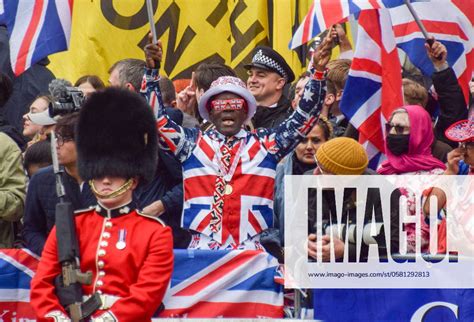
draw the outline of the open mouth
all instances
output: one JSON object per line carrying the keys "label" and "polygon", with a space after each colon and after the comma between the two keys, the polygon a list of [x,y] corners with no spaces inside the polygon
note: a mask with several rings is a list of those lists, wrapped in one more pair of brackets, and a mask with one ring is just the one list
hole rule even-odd
{"label": "open mouth", "polygon": [[232,119],[223,119],[222,122],[223,125],[226,126],[231,126],[235,124],[235,121]]}

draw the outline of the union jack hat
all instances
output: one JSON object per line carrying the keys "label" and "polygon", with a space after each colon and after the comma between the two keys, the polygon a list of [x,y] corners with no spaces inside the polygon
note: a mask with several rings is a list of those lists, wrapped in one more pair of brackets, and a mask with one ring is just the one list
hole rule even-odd
{"label": "union jack hat", "polygon": [[198,107],[201,117],[206,120],[210,122],[209,116],[208,103],[213,97],[217,95],[225,92],[229,92],[237,95],[244,99],[247,103],[247,115],[246,122],[250,120],[256,112],[257,104],[255,99],[253,95],[248,91],[244,82],[240,79],[236,77],[228,76],[221,76],[211,84],[210,88],[204,94],[201,98],[199,102]]}
{"label": "union jack hat", "polygon": [[450,140],[457,142],[474,141],[474,114],[470,119],[466,120],[462,120],[455,123],[450,126],[445,132],[446,137]]}

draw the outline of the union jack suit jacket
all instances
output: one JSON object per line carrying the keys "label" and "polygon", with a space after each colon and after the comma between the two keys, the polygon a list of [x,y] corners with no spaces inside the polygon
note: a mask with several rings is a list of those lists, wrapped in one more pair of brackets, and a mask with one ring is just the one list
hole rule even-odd
{"label": "union jack suit jacket", "polygon": [[[157,113],[157,123],[160,147],[175,154],[182,164],[183,170],[184,200],[182,221],[182,227],[209,236],[222,246],[239,244],[264,230],[273,226],[273,192],[276,167],[279,161],[296,147],[299,142],[303,139],[315,124],[320,113],[325,94],[325,82],[311,79],[307,84],[302,98],[298,107],[288,119],[275,129],[261,129],[251,132],[242,129],[236,136],[240,141],[232,151],[231,164],[235,157],[240,157],[234,175],[229,183],[233,189],[232,193],[224,196],[223,220],[219,231],[212,232],[210,226],[210,213],[213,202],[216,178],[221,173],[217,161],[219,148],[224,144],[225,136],[215,130],[203,132],[198,129],[183,128],[170,120],[164,111],[158,81],[158,71],[146,69],[140,92],[146,96],[151,106]],[[240,150],[240,156],[234,155]],[[239,144],[245,145],[242,149]]]}
{"label": "union jack suit jacket", "polygon": [[[83,272],[92,271],[92,285],[83,285],[83,296],[89,296],[96,292],[103,296],[103,307],[94,313],[92,317],[107,316],[109,321],[149,321],[159,306],[168,287],[173,267],[173,249],[171,229],[163,225],[159,219],[145,216],[127,206],[108,211],[100,206],[76,213],[75,219],[81,259],[80,267]],[[66,317],[66,312],[60,304],[55,292],[54,278],[61,273],[61,267],[58,262],[57,251],[56,226],[54,227],[48,238],[36,273],[31,283],[30,302],[37,316],[37,321],[64,321],[61,317]],[[120,245],[121,240],[124,244]]]}

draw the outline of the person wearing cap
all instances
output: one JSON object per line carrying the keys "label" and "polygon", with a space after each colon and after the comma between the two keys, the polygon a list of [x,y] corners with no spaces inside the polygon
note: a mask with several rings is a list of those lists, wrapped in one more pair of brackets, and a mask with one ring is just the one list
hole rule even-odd
{"label": "person wearing cap", "polygon": [[161,44],[148,44],[145,48],[146,59],[148,68],[145,74],[146,87],[143,92],[150,101],[159,100],[158,127],[161,146],[173,152],[182,163],[184,184],[184,207],[181,226],[192,231],[193,235],[189,248],[196,249],[263,249],[259,240],[261,232],[273,226],[273,191],[276,166],[281,159],[295,148],[298,143],[307,135],[317,120],[324,95],[324,71],[330,55],[330,39],[322,43],[320,53],[314,57],[315,72],[307,86],[299,105],[291,116],[276,129],[259,129],[251,133],[243,129],[243,125],[253,117],[257,108],[257,103],[253,95],[239,78],[228,76],[219,77],[204,94],[200,99],[198,107],[202,118],[213,123],[216,129],[203,132],[198,129],[188,129],[178,126],[164,113],[158,81],[157,61],[161,61]]}
{"label": "person wearing cap", "polygon": [[[75,218],[82,272],[92,271],[92,285],[82,285],[83,294],[85,298],[99,293],[102,305],[91,317],[92,321],[149,321],[160,305],[170,280],[173,266],[173,247],[171,229],[163,224],[158,218],[147,216],[136,209],[136,202],[133,198],[133,191],[140,182],[152,177],[157,165],[157,143],[156,122],[152,112],[145,100],[135,93],[124,89],[110,88],[93,95],[86,101],[81,111],[77,127],[78,170],[82,178],[90,183],[98,202],[97,206],[76,213]],[[66,310],[61,306],[55,293],[54,280],[61,272],[61,267],[58,261],[56,232],[55,227],[48,238],[36,273],[31,283],[30,302],[37,316],[38,321],[69,321]]]}
{"label": "person wearing cap", "polygon": [[260,46],[254,49],[252,63],[243,66],[248,70],[247,88],[254,96],[258,106],[255,114],[252,120],[255,128],[275,128],[290,116],[292,110],[290,101],[284,96],[283,91],[286,84],[291,84],[296,77],[290,67],[282,56],[270,47]]}
{"label": "person wearing cap", "polygon": [[[366,172],[368,164],[368,158],[365,150],[361,144],[351,138],[339,137],[330,140],[322,144],[316,152],[315,159],[317,166],[314,172],[317,175],[361,175]],[[321,248],[323,261],[328,261],[330,258],[330,245],[331,239],[329,235],[322,236],[323,247]],[[332,240],[336,259],[343,258],[345,246],[343,241],[335,237],[333,241]],[[311,233],[308,237],[308,252],[310,257],[316,259],[316,233]],[[311,232],[313,227],[315,227],[316,217],[310,214],[308,226]],[[309,209],[315,209],[316,200],[311,197],[308,203],[310,204]],[[345,200],[344,204],[346,208],[354,205],[349,200]],[[348,224],[355,223],[356,218],[348,218]],[[356,247],[355,244],[351,244],[350,247]],[[329,218],[323,218],[323,220],[329,220]]]}
{"label": "person wearing cap", "polygon": [[50,117],[48,108],[50,103],[52,102],[52,97],[47,95],[42,95],[35,99],[30,106],[29,112],[23,115],[23,135],[32,140],[28,143],[28,147],[29,146],[41,140],[45,140],[48,134],[53,130],[56,120]]}

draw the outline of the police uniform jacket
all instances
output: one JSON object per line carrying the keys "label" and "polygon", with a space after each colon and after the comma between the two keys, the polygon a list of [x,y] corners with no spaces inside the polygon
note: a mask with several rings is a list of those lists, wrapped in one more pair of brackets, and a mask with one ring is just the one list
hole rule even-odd
{"label": "police uniform jacket", "polygon": [[[172,238],[171,229],[163,225],[157,218],[147,217],[132,209],[133,203],[113,210],[104,209],[99,206],[80,212],[76,216],[76,229],[79,243],[81,260],[80,266],[83,272],[91,271],[93,275],[92,285],[82,285],[84,295],[89,296],[96,292],[102,295],[103,306],[93,314],[94,318],[106,313],[116,321],[150,321],[153,314],[159,306],[167,289],[171,276],[173,263]],[[57,257],[57,247],[56,228],[53,229],[47,240],[37,272],[31,283],[31,304],[37,315],[38,321],[55,321],[55,319],[46,317],[66,313],[55,294],[54,279],[62,271]]]}

